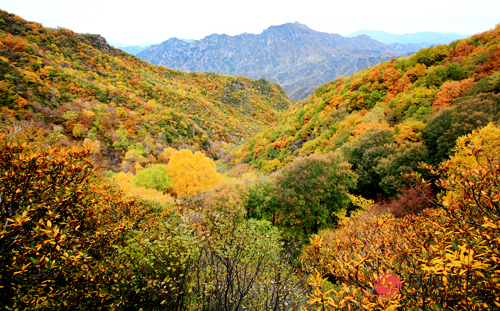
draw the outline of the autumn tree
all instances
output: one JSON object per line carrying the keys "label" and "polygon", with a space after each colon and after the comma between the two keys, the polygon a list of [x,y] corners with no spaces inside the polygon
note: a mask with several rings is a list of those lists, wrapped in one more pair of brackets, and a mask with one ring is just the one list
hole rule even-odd
{"label": "autumn tree", "polygon": [[200,152],[196,152],[193,154],[191,150],[185,149],[171,155],[167,167],[168,172],[172,174],[173,183],[172,184],[172,192],[177,195],[195,195],[200,193],[200,192],[209,190],[223,180],[217,172],[215,162]]}
{"label": "autumn tree", "polygon": [[[491,123],[484,127],[473,131],[469,134],[460,137],[454,149],[455,153],[449,160],[441,164],[435,169],[428,165],[423,165],[434,174],[443,178],[439,179],[436,185],[442,189],[441,198],[435,205],[445,210],[454,217],[469,224],[490,232],[500,233],[499,227],[488,225],[500,222],[500,195],[498,191],[500,187],[500,128]],[[422,195],[430,201],[429,197]]]}
{"label": "autumn tree", "polygon": [[452,154],[452,150],[456,143],[457,138],[470,133],[475,129],[486,125],[490,122],[497,122],[500,118],[500,96],[497,94],[478,94],[480,95],[466,97],[459,99],[454,106],[446,108],[442,110],[430,119],[423,133],[423,137],[427,144],[429,152],[430,164],[437,164],[445,160]]}
{"label": "autumn tree", "polygon": [[[108,306],[113,297],[108,291],[109,269],[112,265],[114,254],[111,244],[119,242],[123,233],[141,220],[146,211],[135,205],[134,200],[122,198],[121,193],[102,180],[97,172],[97,166],[90,156],[92,148],[75,146],[63,149],[50,141],[50,132],[31,126],[20,126],[0,135],[0,207],[0,286],[0,307],[19,309],[84,309]],[[103,297],[98,302],[94,299],[98,296]]]}
{"label": "autumn tree", "polygon": [[[497,309],[500,304],[500,294],[498,262],[500,258],[500,220],[499,205],[500,173],[499,152],[500,128],[492,124],[459,138],[451,158],[435,167],[424,164],[423,168],[428,169],[435,175],[436,185],[443,191],[435,198],[422,188],[413,188],[433,207],[398,218],[390,214],[381,214],[372,209],[354,218],[343,221],[338,230],[328,230],[312,238],[312,243],[306,248],[303,258],[303,269],[316,272],[308,281],[313,290],[308,303],[315,308],[323,306],[323,310],[350,310],[359,308],[377,310],[394,310],[398,308],[426,310],[486,310]],[[401,282],[400,293],[391,299],[382,299],[377,295],[373,295],[373,287],[378,277],[389,272],[397,275]],[[428,185],[420,173],[405,175],[416,185]],[[420,281],[411,280],[412,274],[417,276]]]}
{"label": "autumn tree", "polygon": [[[342,160],[338,154],[328,153],[324,155],[315,154],[305,157],[297,158],[288,166],[274,174],[270,179],[270,181],[255,189],[251,189],[247,204],[250,208],[249,217],[264,217],[274,223],[285,231],[286,239],[301,243],[307,241],[310,234],[316,233],[321,229],[335,225],[337,219],[334,213],[346,208],[350,201],[347,190],[355,188],[357,177],[350,169],[350,165]],[[263,203],[261,207],[253,207],[254,201]]]}
{"label": "autumn tree", "polygon": [[164,149],[160,156],[160,158],[164,163],[168,163],[170,156],[176,152],[177,150],[174,149],[170,147],[168,147]]}
{"label": "autumn tree", "polygon": [[172,187],[171,175],[169,174],[165,165],[160,164],[148,166],[144,169],[138,171],[134,177],[134,182],[137,187],[141,187],[149,189],[154,189],[161,192],[165,192]]}

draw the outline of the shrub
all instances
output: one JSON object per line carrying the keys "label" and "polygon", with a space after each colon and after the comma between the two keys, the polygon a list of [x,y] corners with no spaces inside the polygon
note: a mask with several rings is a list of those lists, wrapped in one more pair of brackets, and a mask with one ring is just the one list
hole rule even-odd
{"label": "shrub", "polygon": [[63,148],[50,144],[48,132],[31,126],[14,128],[10,133],[0,133],[0,172],[0,219],[2,226],[0,233],[0,307],[8,307],[16,309],[84,309],[108,306],[113,298],[108,291],[111,263],[114,257],[111,245],[121,239],[124,232],[142,219],[146,211],[135,205],[133,200],[123,199],[120,192],[100,180],[96,170],[97,166],[90,157],[91,148],[74,146],[70,148]]}
{"label": "shrub", "polygon": [[357,177],[351,170],[348,163],[344,162],[338,154],[328,153],[323,155],[314,154],[306,157],[295,158],[293,162],[283,169],[272,175],[269,182],[260,183],[251,189],[247,202],[247,207],[249,211],[249,217],[262,217],[270,221],[284,231],[285,239],[291,242],[306,243],[310,234],[316,233],[321,229],[335,225],[337,220],[335,213],[347,207],[350,202],[347,190],[355,188]]}
{"label": "shrub", "polygon": [[[303,255],[304,269],[308,272],[316,271],[309,281],[312,288],[309,304],[314,307],[323,306],[323,310],[379,309],[390,310],[401,309],[436,310],[491,310],[500,307],[500,289],[498,263],[500,259],[500,222],[498,208],[500,185],[500,162],[498,157],[500,128],[490,125],[458,140],[455,156],[433,169],[428,165],[423,165],[439,178],[437,184],[443,191],[436,201],[422,190],[417,192],[436,207],[419,213],[397,218],[390,214],[372,215],[365,213],[356,218],[343,221],[339,229],[326,231],[313,239]],[[390,299],[381,299],[373,289],[378,277],[389,272],[397,274],[402,284],[398,295]],[[418,185],[422,185],[421,174],[414,173],[408,177]],[[417,282],[412,275],[421,280]]]}
{"label": "shrub", "polygon": [[222,179],[216,170],[216,166],[213,160],[207,157],[202,152],[197,152],[193,154],[191,150],[184,149],[171,155],[167,167],[168,172],[172,174],[173,181],[172,188],[172,193],[179,195],[195,195],[200,193],[200,192],[209,190],[222,181]]}
{"label": "shrub", "polygon": [[134,177],[134,184],[138,187],[142,187],[148,189],[154,189],[161,192],[166,192],[172,185],[171,174],[169,174],[165,165],[160,164],[148,166],[144,169],[138,171]]}

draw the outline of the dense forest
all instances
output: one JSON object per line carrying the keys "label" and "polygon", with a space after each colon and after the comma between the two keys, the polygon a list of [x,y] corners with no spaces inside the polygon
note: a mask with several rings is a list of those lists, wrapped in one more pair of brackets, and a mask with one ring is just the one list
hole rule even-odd
{"label": "dense forest", "polygon": [[108,45],[102,37],[49,28],[0,11],[0,310],[492,310],[500,308],[500,27],[465,39],[424,49],[411,56],[395,59],[321,86],[309,98],[292,104],[280,86],[267,81],[205,73],[186,73],[153,66]]}

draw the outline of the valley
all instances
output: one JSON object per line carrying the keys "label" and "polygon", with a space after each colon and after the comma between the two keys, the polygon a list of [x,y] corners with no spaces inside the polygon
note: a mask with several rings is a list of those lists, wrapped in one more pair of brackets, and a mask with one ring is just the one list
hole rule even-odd
{"label": "valley", "polygon": [[[431,46],[383,44],[364,35],[349,38],[315,31],[299,23],[270,27],[259,35],[214,35],[190,42],[174,38],[150,47],[136,57],[109,45],[101,35],[78,33],[66,28],[49,28],[0,9],[0,275],[0,310],[398,310],[493,310],[500,305],[500,160],[500,26],[451,43]],[[406,49],[420,49],[409,56]]]}

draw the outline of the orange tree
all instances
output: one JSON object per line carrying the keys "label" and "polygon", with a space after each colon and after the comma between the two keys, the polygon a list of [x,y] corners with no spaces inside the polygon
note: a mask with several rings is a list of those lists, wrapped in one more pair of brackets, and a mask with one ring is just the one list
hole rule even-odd
{"label": "orange tree", "polygon": [[[466,309],[483,310],[500,308],[500,252],[500,222],[498,218],[498,207],[500,187],[500,166],[498,142],[500,138],[500,129],[492,124],[458,140],[454,156],[434,169],[427,165],[422,165],[438,177],[436,184],[444,190],[437,199],[427,197],[437,208],[428,209],[417,215],[408,215],[399,219],[389,214],[380,215],[365,213],[354,219],[346,219],[338,230],[329,230],[312,238],[312,242],[303,254],[304,269],[315,274],[308,280],[312,288],[309,305],[323,310],[363,309],[372,310],[393,310],[400,308],[415,310],[462,310]],[[401,291],[392,299],[382,299],[374,289],[377,278],[388,272],[396,273],[402,283]],[[414,173],[409,179],[422,184],[421,175]]]}
{"label": "orange tree", "polygon": [[46,131],[30,126],[25,126],[0,134],[0,222],[0,309],[72,309],[99,308],[110,304],[115,300],[110,289],[119,285],[110,275],[114,255],[110,246],[121,238],[124,232],[145,215],[133,200],[125,199],[108,184],[104,184],[98,177],[95,163],[89,156],[92,148],[74,146],[70,148],[61,148],[52,144]]}

